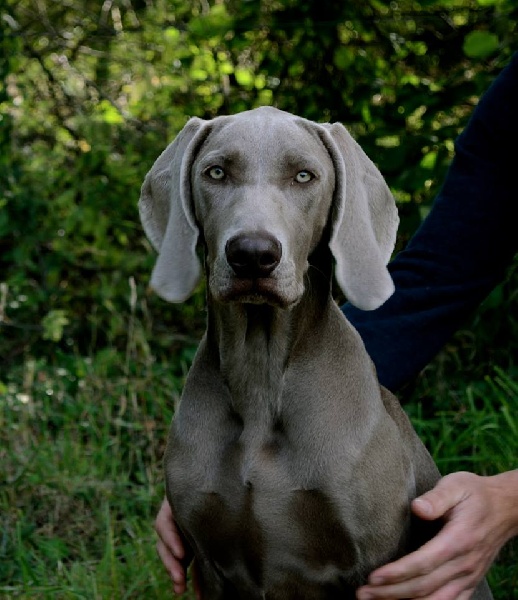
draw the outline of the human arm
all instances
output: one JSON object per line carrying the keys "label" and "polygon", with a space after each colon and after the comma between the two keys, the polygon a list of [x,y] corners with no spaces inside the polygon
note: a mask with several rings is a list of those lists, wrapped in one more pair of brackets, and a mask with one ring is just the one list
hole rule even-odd
{"label": "human arm", "polygon": [[456,154],[441,190],[435,200],[429,215],[403,251],[399,253],[389,266],[396,290],[392,297],[376,311],[362,311],[349,304],[343,307],[344,313],[360,334],[376,366],[380,383],[394,392],[418,374],[443,346],[465,319],[504,277],[507,268],[518,249],[516,230],[518,207],[516,187],[516,142],[518,132],[518,52],[480,101],[467,126],[456,142]]}
{"label": "human arm", "polygon": [[[367,349],[376,365],[381,383],[395,391],[419,372],[440,349],[465,318],[504,276],[505,270],[518,249],[518,241],[514,226],[518,213],[514,169],[515,153],[511,151],[518,133],[518,54],[513,59],[483,98],[456,146],[457,153],[440,194],[435,201],[430,214],[404,251],[389,265],[397,288],[394,296],[376,312],[364,313],[350,306],[344,308],[345,313],[361,334]],[[508,539],[518,534],[518,471],[511,471],[494,477],[479,477],[473,474],[457,473],[447,476],[423,498],[431,502],[431,512],[426,516],[422,500],[415,500],[412,509],[419,517],[431,519],[442,518],[446,523],[437,536],[416,552],[373,572],[369,580],[370,584],[358,592],[358,598],[416,598],[468,600],[478,580],[482,579],[498,552]],[[383,584],[373,585],[376,577],[385,577]]]}
{"label": "human arm", "polygon": [[414,501],[412,509],[419,517],[429,520],[445,517],[446,523],[438,535],[417,551],[371,573],[368,585],[361,588],[357,593],[358,600],[406,598],[453,600],[468,600],[477,585],[482,579],[502,547],[507,541],[518,534],[518,469],[490,477],[480,477],[471,473],[458,472],[444,477],[435,488]]}

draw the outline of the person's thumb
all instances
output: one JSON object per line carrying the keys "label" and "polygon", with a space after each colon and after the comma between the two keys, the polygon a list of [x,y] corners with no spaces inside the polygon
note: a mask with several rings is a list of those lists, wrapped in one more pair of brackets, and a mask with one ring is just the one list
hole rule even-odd
{"label": "person's thumb", "polygon": [[466,489],[461,480],[462,473],[456,473],[442,478],[433,489],[413,500],[412,505],[412,510],[418,517],[428,520],[434,520],[443,516],[463,500],[465,496]]}

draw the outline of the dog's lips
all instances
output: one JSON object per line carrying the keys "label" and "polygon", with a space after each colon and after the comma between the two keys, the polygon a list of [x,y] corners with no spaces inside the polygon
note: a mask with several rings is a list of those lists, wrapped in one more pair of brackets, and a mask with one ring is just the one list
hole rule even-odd
{"label": "dog's lips", "polygon": [[286,297],[279,291],[278,284],[273,278],[259,278],[253,279],[239,278],[235,278],[224,294],[222,300],[228,302],[233,302],[251,304],[270,304],[276,306],[286,307],[294,302]]}

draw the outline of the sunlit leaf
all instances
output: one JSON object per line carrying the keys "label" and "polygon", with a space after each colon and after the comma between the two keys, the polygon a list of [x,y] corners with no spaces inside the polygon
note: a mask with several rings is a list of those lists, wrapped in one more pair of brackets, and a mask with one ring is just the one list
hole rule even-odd
{"label": "sunlit leaf", "polygon": [[427,153],[426,153],[420,162],[420,164],[423,168],[430,169],[430,170],[434,168],[436,164],[437,158],[437,151],[431,151]]}
{"label": "sunlit leaf", "polygon": [[112,104],[107,100],[101,100],[97,107],[97,112],[101,114],[102,118],[106,123],[114,125],[123,123],[124,119],[119,110]]}
{"label": "sunlit leaf", "polygon": [[499,46],[499,40],[497,35],[486,31],[473,31],[466,35],[463,46],[463,50],[466,56],[473,58],[486,58],[495,52]]}
{"label": "sunlit leaf", "polygon": [[235,72],[235,76],[237,81],[240,85],[245,87],[253,85],[254,79],[253,73],[250,70],[242,68],[237,68]]}

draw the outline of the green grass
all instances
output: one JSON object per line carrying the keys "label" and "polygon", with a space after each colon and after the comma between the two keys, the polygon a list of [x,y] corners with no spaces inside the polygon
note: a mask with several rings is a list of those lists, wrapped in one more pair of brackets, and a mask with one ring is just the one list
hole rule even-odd
{"label": "green grass", "polygon": [[117,372],[115,357],[102,356],[95,361],[69,359],[67,367],[54,368],[30,361],[21,372],[11,374],[11,381],[3,384],[0,423],[0,517],[2,521],[2,537],[0,541],[0,598],[83,598],[87,599],[160,598],[171,596],[171,584],[159,563],[155,550],[154,517],[163,495],[161,460],[173,403],[182,384],[181,378],[171,376],[166,365],[142,365],[131,373]]}
{"label": "green grass", "polygon": [[[161,460],[168,426],[192,351],[190,347],[174,373],[170,366],[106,350],[89,360],[67,355],[58,356],[59,368],[32,359],[7,374],[2,382],[0,408],[0,598],[104,599],[171,598],[173,588],[156,555],[153,521],[163,494]],[[443,473],[465,468],[485,475],[516,467],[518,452],[518,387],[516,373],[492,370],[487,377],[467,383],[460,381],[441,385],[441,369],[436,365],[424,374],[408,410],[420,435],[426,442]],[[506,547],[489,575],[497,600],[518,597],[518,549],[513,542]],[[435,410],[431,411],[425,399],[433,394]]]}
{"label": "green grass", "polygon": [[[437,411],[432,418],[423,416],[423,405],[419,403],[411,405],[408,410],[416,430],[431,452],[443,475],[460,470],[472,471],[481,475],[491,475],[518,468],[518,379],[513,369],[513,376],[496,367],[484,380],[472,382],[466,387],[460,390],[452,386],[444,389],[443,395],[436,395],[436,403],[446,407]],[[518,598],[518,540],[514,539],[504,547],[488,575],[495,599],[509,600]]]}

